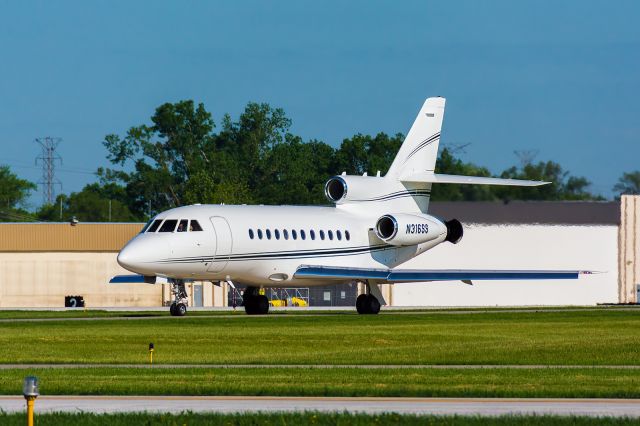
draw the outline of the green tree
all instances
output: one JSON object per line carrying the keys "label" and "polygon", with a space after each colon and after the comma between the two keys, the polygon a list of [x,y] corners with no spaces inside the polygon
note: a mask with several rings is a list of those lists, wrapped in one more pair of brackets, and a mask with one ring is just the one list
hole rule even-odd
{"label": "green tree", "polygon": [[142,220],[129,210],[128,206],[121,200],[123,188],[112,184],[105,186],[94,183],[85,186],[82,191],[73,193],[69,195],[62,194],[57,197],[55,204],[42,206],[36,213],[38,219],[46,221],[67,221],[74,217],[83,222],[133,222]]}
{"label": "green tree", "polygon": [[16,221],[33,220],[33,216],[26,210],[27,204],[27,200],[32,191],[36,189],[36,185],[29,181],[20,178],[12,172],[9,166],[0,166],[0,221],[8,221],[12,222]]}
{"label": "green tree", "polygon": [[256,189],[259,198],[263,204],[326,204],[326,200],[323,189],[325,181],[335,172],[333,166],[333,148],[322,142],[312,141],[305,143],[297,136],[287,134],[284,142],[275,146],[265,154],[263,162],[263,177],[265,184]]}
{"label": "green tree", "polygon": [[590,183],[586,178],[580,177],[570,176],[568,172],[563,170],[560,164],[550,161],[525,164],[521,169],[514,166],[502,172],[500,177],[505,178],[531,180],[551,182],[550,184],[534,187],[496,187],[494,191],[499,198],[505,200],[599,200],[603,199],[602,197],[591,193],[588,190]]}
{"label": "green tree", "polygon": [[367,135],[357,134],[350,138],[344,139],[340,147],[335,154],[336,168],[336,172],[346,171],[349,174],[363,175],[365,172],[369,175],[375,175],[379,170],[383,175],[388,170],[392,162],[404,139],[403,135],[399,133],[392,137],[384,133],[379,133],[374,137]]}
{"label": "green tree", "polygon": [[619,195],[628,194],[636,195],[640,194],[640,171],[634,171],[632,172],[626,172],[619,178],[617,183],[613,186],[613,191]]}
{"label": "green tree", "polygon": [[[491,187],[484,185],[433,184],[432,189],[431,199],[437,201],[470,201],[495,200],[496,196],[492,191]],[[471,163],[465,163],[461,159],[457,158],[446,148],[442,148],[439,156],[436,162],[435,173],[458,175],[488,177],[492,175],[487,168],[481,167]]]}
{"label": "green tree", "polygon": [[103,143],[108,152],[108,159],[113,163],[122,166],[132,161],[135,171],[128,173],[108,171],[108,173],[124,183],[132,209],[137,215],[142,216],[151,202],[155,211],[182,205],[185,186],[192,175],[208,166],[207,153],[214,149],[211,133],[214,126],[213,120],[201,103],[196,107],[192,100],[176,102],[176,104],[166,103],[157,108],[151,119],[153,125],[142,125],[130,128],[124,139],[114,134],[107,135]]}

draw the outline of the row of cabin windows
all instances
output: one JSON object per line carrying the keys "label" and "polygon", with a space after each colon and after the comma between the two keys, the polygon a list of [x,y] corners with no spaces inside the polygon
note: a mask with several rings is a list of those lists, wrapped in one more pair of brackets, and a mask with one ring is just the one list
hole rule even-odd
{"label": "row of cabin windows", "polygon": [[[307,234],[305,230],[290,230],[284,229],[281,231],[276,228],[273,232],[269,229],[265,229],[264,233],[262,229],[257,229],[254,233],[254,229],[248,229],[249,239],[253,239],[257,236],[258,239],[263,239],[265,236],[269,241],[273,237],[278,241],[281,237],[287,240],[291,237],[293,240],[297,240],[299,236],[300,240],[306,240]],[[330,240],[334,240],[334,235],[337,240],[342,240],[344,235],[345,240],[350,241],[350,234],[348,230],[343,232],[339,230],[335,231],[329,230],[328,231],[320,230],[318,233],[321,240],[329,239]],[[310,240],[316,240],[316,232],[313,230],[309,230],[308,233]]]}
{"label": "row of cabin windows", "polygon": [[197,220],[179,219],[181,220],[173,219],[168,219],[163,221],[162,219],[156,219],[156,220],[148,222],[142,230],[141,233],[166,232],[188,232],[204,231]]}

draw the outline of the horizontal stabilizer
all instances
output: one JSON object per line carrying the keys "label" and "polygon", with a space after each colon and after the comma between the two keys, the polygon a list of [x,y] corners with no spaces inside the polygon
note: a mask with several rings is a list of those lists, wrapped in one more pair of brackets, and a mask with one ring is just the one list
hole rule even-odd
{"label": "horizontal stabilizer", "polygon": [[350,280],[376,280],[389,283],[400,282],[446,281],[503,280],[517,280],[576,279],[582,274],[591,274],[591,271],[568,270],[404,270],[333,267],[302,265],[297,270],[293,277],[298,278],[321,279]]}
{"label": "horizontal stabilizer", "polygon": [[169,281],[163,277],[150,276],[136,275],[116,275],[110,279],[109,283],[112,284],[147,283],[145,284],[161,284],[166,283]]}
{"label": "horizontal stabilizer", "polygon": [[460,184],[494,185],[496,185],[530,187],[545,185],[552,182],[512,179],[492,178],[488,177],[466,176],[438,174],[427,172],[419,172],[401,178],[401,182],[418,183],[437,183]]}

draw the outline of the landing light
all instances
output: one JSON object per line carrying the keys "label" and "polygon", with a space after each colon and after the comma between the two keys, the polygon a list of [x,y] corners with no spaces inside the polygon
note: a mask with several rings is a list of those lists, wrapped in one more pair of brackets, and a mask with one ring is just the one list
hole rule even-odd
{"label": "landing light", "polygon": [[34,404],[35,400],[39,395],[38,378],[34,376],[28,376],[24,379],[23,386],[23,394],[27,402],[27,426],[34,426]]}

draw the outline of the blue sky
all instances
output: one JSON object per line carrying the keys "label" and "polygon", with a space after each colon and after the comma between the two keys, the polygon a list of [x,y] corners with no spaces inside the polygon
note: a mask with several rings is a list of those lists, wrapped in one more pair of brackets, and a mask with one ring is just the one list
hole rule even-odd
{"label": "blue sky", "polygon": [[[640,92],[640,1],[558,1],[401,1],[321,1],[208,1],[171,2],[153,1],[98,1],[0,2],[0,163],[9,164],[18,175],[36,182],[41,175],[33,160],[40,152],[33,139],[47,135],[64,138],[58,150],[65,161],[58,174],[65,192],[76,191],[95,179],[90,172],[108,164],[101,142],[107,133],[122,133],[131,126],[147,122],[155,107],[164,102],[191,98],[204,104],[218,122],[225,111],[236,117],[248,101],[266,102],[283,108],[293,121],[292,131],[307,139],[316,138],[335,146],[353,133],[406,132],[425,97],[439,95],[448,97],[442,143],[470,144],[462,157],[498,172],[519,162],[513,150],[538,150],[537,160],[555,160],[573,174],[585,176],[593,182],[592,190],[610,196],[612,186],[623,172],[640,169],[640,122],[638,116]],[[34,208],[42,202],[39,191],[31,198]]]}

